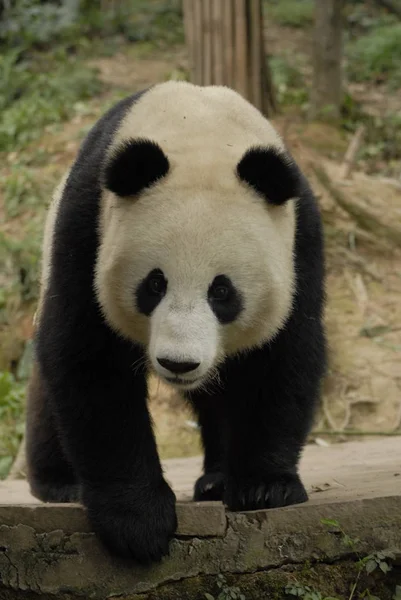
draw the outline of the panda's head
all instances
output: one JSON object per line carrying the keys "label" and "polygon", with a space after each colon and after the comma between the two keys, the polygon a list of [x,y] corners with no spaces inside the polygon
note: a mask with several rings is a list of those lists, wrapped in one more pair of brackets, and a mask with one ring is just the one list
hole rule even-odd
{"label": "panda's head", "polygon": [[269,122],[236,93],[226,88],[204,88],[176,82],[156,86],[132,107],[116,135],[105,162],[100,230],[100,243],[95,280],[98,299],[106,319],[113,328],[126,337],[145,346],[150,363],[160,377],[182,389],[193,389],[212,380],[217,367],[226,356],[264,344],[276,335],[290,313],[295,284],[294,265],[295,210],[294,201],[299,192],[299,174]]}

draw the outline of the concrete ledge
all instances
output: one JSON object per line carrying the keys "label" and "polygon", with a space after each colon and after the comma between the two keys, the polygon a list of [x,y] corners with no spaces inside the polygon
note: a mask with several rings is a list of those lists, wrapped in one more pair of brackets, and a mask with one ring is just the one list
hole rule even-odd
{"label": "concrete ledge", "polygon": [[224,537],[179,539],[172,540],[170,556],[157,565],[144,567],[122,561],[111,560],[92,533],[77,532],[69,534],[60,529],[41,534],[26,524],[0,526],[0,568],[2,585],[16,590],[59,595],[67,592],[78,597],[106,599],[114,596],[148,592],[166,583],[196,576],[222,572],[235,573],[248,573],[275,568],[288,564],[298,564],[308,561],[330,562],[349,556],[350,550],[343,543],[335,528],[331,531],[320,522],[322,518],[336,519],[351,538],[359,538],[357,549],[362,554],[389,547],[397,552],[401,551],[401,496],[370,499],[324,505],[310,505],[238,514],[227,514],[228,525]]}
{"label": "concrete ledge", "polygon": [[[128,600],[159,598],[158,594],[167,585],[181,585],[187,580],[215,575],[220,572],[238,575],[265,572],[307,563],[328,564],[349,558],[352,552],[344,543],[337,529],[322,524],[321,519],[336,519],[347,534],[358,541],[356,549],[362,555],[389,548],[401,556],[401,478],[396,474],[401,470],[399,462],[401,439],[391,439],[391,450],[387,440],[325,448],[309,448],[304,458],[313,464],[313,480],[307,484],[312,498],[306,504],[277,509],[234,514],[226,512],[221,503],[197,503],[179,502],[177,506],[179,525],[176,538],[172,541],[170,555],[159,564],[148,567],[111,559],[90,531],[83,508],[78,505],[45,505],[30,497],[25,482],[3,482],[0,486],[0,598],[17,598],[19,593],[27,591],[62,598],[91,598],[106,599],[117,595]],[[189,460],[168,462],[166,468],[179,497],[186,498],[198,473],[199,459]],[[356,457],[353,462],[340,460],[344,455]],[[192,598],[178,594],[160,598]],[[317,469],[323,462],[324,472]],[[364,477],[365,485],[359,485]]]}
{"label": "concrete ledge", "polygon": [[[0,524],[13,527],[22,524],[32,528],[38,533],[47,533],[60,528],[65,534],[79,533],[90,533],[91,529],[87,520],[85,511],[80,504],[30,504],[0,504]],[[176,537],[218,537],[224,535],[226,528],[226,517],[223,505],[219,502],[209,502],[205,503],[177,503],[177,511],[178,527],[176,533]],[[9,484],[10,488],[14,482]]]}

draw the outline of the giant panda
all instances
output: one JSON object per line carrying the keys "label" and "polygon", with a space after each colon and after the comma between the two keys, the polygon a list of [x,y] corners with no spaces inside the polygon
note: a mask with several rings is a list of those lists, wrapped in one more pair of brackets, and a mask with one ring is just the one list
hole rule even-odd
{"label": "giant panda", "polygon": [[324,253],[320,213],[308,183],[271,123],[238,93],[224,86],[203,87],[169,80],[120,101],[97,122],[84,141],[71,168],[55,192],[45,226],[41,291],[35,330],[35,361],[27,402],[27,445],[28,477],[33,495],[46,502],[82,502],[94,531],[111,554],[145,563],[162,560],[176,528],[175,495],[163,476],[147,405],[147,374],[151,371],[183,393],[198,417],[204,449],[204,472],[194,486],[194,500],[222,500],[230,511],[243,511],[278,507],[307,501],[307,494],[298,473],[298,462],[311,425],[327,360],[324,321]]}

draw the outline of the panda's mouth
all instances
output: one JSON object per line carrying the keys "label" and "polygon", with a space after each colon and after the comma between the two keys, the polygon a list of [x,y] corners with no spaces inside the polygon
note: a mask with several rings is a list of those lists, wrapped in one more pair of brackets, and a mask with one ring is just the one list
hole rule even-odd
{"label": "panda's mouth", "polygon": [[174,385],[178,387],[186,388],[188,389],[192,388],[197,387],[200,381],[200,378],[191,379],[187,379],[180,377],[176,376],[172,377],[164,376],[165,380]]}

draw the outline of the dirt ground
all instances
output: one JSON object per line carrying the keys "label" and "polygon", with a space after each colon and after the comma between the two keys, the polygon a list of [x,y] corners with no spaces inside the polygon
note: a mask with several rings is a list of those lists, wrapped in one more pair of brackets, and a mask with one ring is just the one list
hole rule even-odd
{"label": "dirt ground", "polygon": [[[348,199],[370,209],[386,224],[401,229],[401,187],[377,177],[370,177],[355,171],[347,182],[339,182],[340,160],[349,144],[349,138],[328,125],[308,124],[296,116],[283,114],[273,120],[309,178],[319,199],[326,229],[327,249],[327,301],[326,320],[330,346],[330,369],[324,386],[322,407],[316,422],[316,437],[332,442],[341,440],[344,436],[324,435],[322,431],[390,432],[401,429],[401,249],[390,244],[384,235],[376,235],[358,226],[353,218],[338,205],[326,188],[317,178],[313,166],[322,165],[332,180]],[[43,169],[43,178],[61,174],[73,157],[81,141],[82,131],[97,118],[105,101],[115,86],[126,88],[128,93],[164,79],[187,65],[185,51],[179,48],[163,54],[154,52],[145,56],[136,56],[129,52],[92,62],[99,68],[108,90],[103,97],[92,102],[87,113],[64,125],[58,133],[47,134],[41,142],[52,154],[52,162]],[[164,384],[153,378],[150,383],[150,405],[161,455],[165,458],[195,455],[200,451],[199,436],[192,416],[182,400]],[[21,314],[17,309],[13,326],[18,340],[28,339],[31,334],[31,315]],[[24,215],[2,225],[5,232],[15,232],[33,216],[28,210]],[[296,35],[291,31],[292,53],[297,51]],[[272,35],[271,45],[278,44],[280,35]]]}

